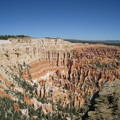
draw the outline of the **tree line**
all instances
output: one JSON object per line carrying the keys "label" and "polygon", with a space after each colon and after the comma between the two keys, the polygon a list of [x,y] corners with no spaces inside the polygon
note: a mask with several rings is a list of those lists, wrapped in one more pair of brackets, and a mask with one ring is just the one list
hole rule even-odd
{"label": "tree line", "polygon": [[5,40],[9,39],[10,38],[14,38],[23,37],[21,38],[25,37],[29,37],[30,36],[22,35],[0,35],[0,39]]}

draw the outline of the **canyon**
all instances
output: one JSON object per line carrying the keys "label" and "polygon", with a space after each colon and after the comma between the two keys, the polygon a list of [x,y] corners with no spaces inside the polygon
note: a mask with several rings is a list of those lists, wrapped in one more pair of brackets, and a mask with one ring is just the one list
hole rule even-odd
{"label": "canyon", "polygon": [[[76,43],[71,43],[71,42],[56,38],[43,38],[19,37],[17,38],[11,38],[5,43],[0,44],[0,107],[0,118],[3,120],[7,120],[8,118],[11,120],[15,119],[18,120],[55,120],[106,120],[108,115],[110,118],[110,120],[117,120],[120,118],[120,114],[119,109],[120,109],[119,102],[120,102],[119,97],[115,96],[119,96],[120,84],[120,47],[116,46],[100,44]],[[118,102],[116,109],[116,115],[112,116],[112,110],[106,114],[100,108],[104,108],[106,103],[113,108],[114,99]],[[8,107],[7,107],[6,103],[9,103]],[[95,107],[96,103],[99,106]],[[111,91],[115,88],[114,92]],[[112,98],[113,102],[110,102]],[[3,113],[5,114],[1,114],[1,110]],[[101,114],[97,114],[101,111]],[[100,105],[103,103],[105,105]],[[105,97],[103,100],[103,96]]]}

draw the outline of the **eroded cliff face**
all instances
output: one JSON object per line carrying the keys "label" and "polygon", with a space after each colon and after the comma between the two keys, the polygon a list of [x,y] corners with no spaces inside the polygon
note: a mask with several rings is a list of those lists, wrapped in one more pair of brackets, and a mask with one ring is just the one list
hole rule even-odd
{"label": "eroded cliff face", "polygon": [[[80,119],[84,119],[83,117],[89,111],[89,107],[93,98],[95,94],[102,90],[103,85],[109,82],[116,81],[120,81],[120,48],[116,47],[103,45],[75,44],[65,41],[61,39],[54,39],[46,38],[42,39],[24,38],[20,38],[16,39],[10,39],[11,43],[2,45],[0,48],[0,82],[1,80],[0,87],[0,96],[4,98],[8,98],[13,101],[14,105],[14,109],[19,113],[20,113],[25,117],[29,119],[37,119],[41,117],[46,117],[46,119],[65,119],[69,120]],[[31,115],[31,107],[34,112]],[[22,104],[25,106],[24,108]],[[38,111],[40,112],[38,115]]]}

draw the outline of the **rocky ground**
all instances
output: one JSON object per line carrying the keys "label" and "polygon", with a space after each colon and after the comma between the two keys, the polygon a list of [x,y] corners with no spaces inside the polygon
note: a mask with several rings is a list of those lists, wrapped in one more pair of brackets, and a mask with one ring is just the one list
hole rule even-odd
{"label": "rocky ground", "polygon": [[119,120],[120,118],[120,84],[119,80],[117,80],[113,82],[108,82],[104,85],[102,89],[96,97],[93,103],[88,112],[88,116],[85,118],[88,118],[90,120],[108,120],[106,119],[113,120]]}
{"label": "rocky ground", "polygon": [[0,45],[0,116],[1,120],[53,120],[105,120],[109,118],[111,120],[119,120],[120,116],[119,110],[120,108],[119,104],[120,72],[120,47],[110,46],[100,44],[92,45],[93,44],[72,43],[65,41],[61,39],[54,39],[48,38],[38,39],[26,37],[24,38],[13,38],[9,39],[9,43],[3,44]]}

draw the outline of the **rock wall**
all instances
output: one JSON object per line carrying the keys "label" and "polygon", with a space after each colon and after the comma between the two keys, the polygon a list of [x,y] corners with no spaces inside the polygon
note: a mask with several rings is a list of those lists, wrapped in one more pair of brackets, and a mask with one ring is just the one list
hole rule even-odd
{"label": "rock wall", "polygon": [[[69,49],[67,48],[71,47],[71,43],[64,41],[61,39],[40,39],[24,38],[20,38],[16,39],[12,39],[8,40],[11,41],[11,44],[8,44],[0,45],[0,59],[3,64],[7,63],[15,63],[15,62],[20,61],[20,62],[23,61],[28,62],[26,63],[36,60],[47,61],[59,59],[59,58],[56,57],[60,57],[60,59],[62,59],[61,57],[66,57],[67,49],[69,52]],[[65,55],[63,52],[61,51],[65,51]],[[14,60],[14,62],[13,62],[13,58]]]}

